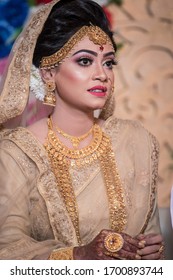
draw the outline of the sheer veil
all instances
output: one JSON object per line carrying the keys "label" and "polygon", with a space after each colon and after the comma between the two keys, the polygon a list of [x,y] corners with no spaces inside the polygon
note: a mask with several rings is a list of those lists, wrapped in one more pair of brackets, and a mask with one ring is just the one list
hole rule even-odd
{"label": "sheer veil", "polygon": [[42,109],[42,105],[41,102],[36,100],[30,93],[30,71],[32,63],[33,54],[36,42],[38,37],[49,14],[52,8],[60,0],[54,0],[49,3],[42,6],[31,18],[27,25],[23,30],[16,41],[10,54],[8,60],[7,66],[5,71],[1,80],[0,89],[0,125],[4,125],[8,127],[14,127],[20,125],[24,126],[28,124],[27,123],[26,115],[29,114],[30,109],[29,106],[30,102],[28,101],[36,102],[35,106],[36,114],[38,110],[42,110],[44,114],[48,113],[50,109],[46,110],[44,105]]}

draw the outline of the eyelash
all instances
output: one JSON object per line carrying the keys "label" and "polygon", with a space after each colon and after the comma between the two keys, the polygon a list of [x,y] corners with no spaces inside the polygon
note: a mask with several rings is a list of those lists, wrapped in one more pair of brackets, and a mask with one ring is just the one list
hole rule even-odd
{"label": "eyelash", "polygon": [[112,67],[118,64],[116,60],[115,59],[111,59],[107,61],[104,63],[109,63],[110,64],[111,62],[111,65],[107,67],[110,69],[114,68]]}
{"label": "eyelash", "polygon": [[[86,57],[80,57],[77,61],[78,64],[83,67],[90,67],[88,66],[92,65],[93,61],[93,59],[89,57],[85,56]],[[111,65],[107,66],[109,68],[107,69],[112,69],[114,65],[117,65],[117,61],[114,59],[110,59],[106,61],[106,63],[105,61],[103,65],[108,63],[110,64],[111,62]],[[84,61],[87,63],[89,62],[89,64],[82,64]]]}

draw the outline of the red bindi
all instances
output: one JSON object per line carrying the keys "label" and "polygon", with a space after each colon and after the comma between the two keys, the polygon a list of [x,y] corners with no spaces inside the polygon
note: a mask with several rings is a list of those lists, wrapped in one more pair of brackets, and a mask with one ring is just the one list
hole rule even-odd
{"label": "red bindi", "polygon": [[100,46],[100,51],[103,51],[104,49],[104,47],[102,46]]}

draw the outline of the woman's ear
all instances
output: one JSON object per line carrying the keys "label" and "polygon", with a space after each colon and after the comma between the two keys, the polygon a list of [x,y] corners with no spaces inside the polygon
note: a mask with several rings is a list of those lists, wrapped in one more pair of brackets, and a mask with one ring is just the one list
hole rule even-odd
{"label": "woman's ear", "polygon": [[45,83],[49,81],[54,81],[55,76],[56,72],[55,68],[51,69],[40,69],[40,72],[42,79]]}

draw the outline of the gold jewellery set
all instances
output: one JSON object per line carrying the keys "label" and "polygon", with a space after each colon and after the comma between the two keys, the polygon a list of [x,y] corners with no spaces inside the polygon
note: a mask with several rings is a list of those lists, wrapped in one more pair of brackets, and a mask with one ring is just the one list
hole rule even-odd
{"label": "gold jewellery set", "polygon": [[59,128],[60,127],[55,126],[57,132],[63,136],[65,138],[69,140],[70,140],[70,141],[72,144],[74,149],[77,149],[81,141],[85,139],[91,134],[92,134],[94,127],[94,123],[93,125],[89,131],[81,136],[78,137],[72,136],[66,133]]}
{"label": "gold jewellery set", "polygon": [[[71,149],[67,147],[61,142],[57,136],[57,134],[52,122],[51,116],[48,120],[48,136],[45,144],[45,148],[48,154],[55,177],[57,182],[57,186],[61,194],[75,230],[78,242],[78,246],[82,244],[79,228],[79,220],[78,207],[72,183],[72,180],[70,170],[74,168],[80,171],[80,169],[90,165],[96,161],[99,161],[105,184],[106,187],[109,204],[110,226],[114,231],[119,232],[123,231],[126,220],[126,216],[123,193],[120,178],[117,169],[115,158],[110,139],[102,130],[100,126],[95,122],[92,128],[87,134],[92,133],[92,139],[89,145],[81,149],[76,148]],[[111,243],[111,240],[105,240],[105,243],[108,249]],[[112,239],[115,247],[115,234]],[[76,146],[76,138],[74,142]],[[71,140],[72,136],[70,136]],[[120,242],[120,240],[116,242]]]}
{"label": "gold jewellery set", "polygon": [[[51,164],[52,169],[54,173],[59,191],[64,201],[65,206],[73,224],[76,234],[79,247],[82,243],[79,228],[79,220],[78,207],[72,183],[71,173],[70,170],[75,169],[80,170],[90,165],[95,162],[99,162],[105,185],[107,192],[108,200],[109,204],[110,228],[116,232],[120,232],[123,231],[126,221],[126,215],[123,190],[117,168],[115,158],[110,139],[102,130],[100,126],[95,122],[89,131],[85,134],[79,137],[75,137],[67,134],[59,128],[54,126],[51,117],[48,120],[48,133],[45,145]],[[100,45],[100,52],[105,48],[102,46],[108,43],[113,47],[111,40],[107,34],[103,30],[96,26],[91,25],[89,26],[84,26],[76,32],[64,46],[57,52],[50,56],[42,58],[40,66],[41,69],[50,69],[59,65],[72,49],[82,38],[86,36],[95,44]],[[53,251],[49,259],[72,259],[73,255],[73,248],[66,248]],[[120,234],[115,234],[107,239],[106,238],[104,243],[107,250],[111,249],[116,247],[118,249],[123,241],[118,238]],[[57,133],[71,141],[73,148],[71,149],[65,146],[59,139]],[[87,138],[90,135],[92,135],[92,139],[89,145],[81,149],[78,148],[81,141]]]}

